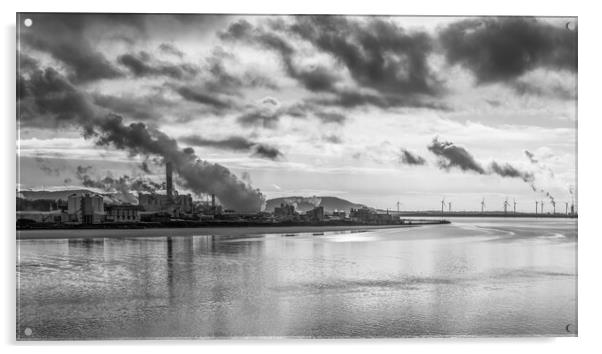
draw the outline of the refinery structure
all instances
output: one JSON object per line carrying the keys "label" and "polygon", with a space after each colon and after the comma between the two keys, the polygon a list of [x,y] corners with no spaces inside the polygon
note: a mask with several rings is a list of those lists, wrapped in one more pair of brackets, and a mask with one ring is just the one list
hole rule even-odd
{"label": "refinery structure", "polygon": [[209,194],[202,200],[195,200],[191,194],[180,193],[173,187],[173,166],[171,162],[165,162],[165,188],[137,193],[137,203],[117,201],[105,192],[82,189],[58,196],[27,197],[25,191],[17,191],[17,213],[16,219],[18,228],[52,227],[140,227],[167,226],[194,226],[243,223],[241,225],[256,224],[377,224],[381,225],[416,223],[420,221],[403,218],[423,216],[459,217],[463,216],[522,217],[577,217],[573,201],[564,203],[564,208],[557,208],[554,199],[547,206],[543,201],[535,201],[535,213],[516,212],[517,201],[505,199],[499,210],[487,210],[485,198],[480,201],[480,211],[455,211],[451,200],[441,199],[440,211],[400,211],[398,201],[396,211],[380,210],[356,204],[344,207],[326,209],[320,202],[320,197],[304,198],[311,202],[303,208],[298,198],[286,198],[270,210],[252,213],[245,213],[230,209],[224,209],[219,203],[214,194]]}
{"label": "refinery structure", "polygon": [[44,227],[76,227],[81,226],[100,227],[131,226],[136,225],[149,227],[168,224],[172,226],[182,225],[231,224],[236,222],[266,224],[317,224],[321,223],[340,224],[346,223],[383,224],[403,223],[404,221],[388,212],[382,212],[363,206],[338,210],[325,210],[324,206],[314,205],[310,208],[298,208],[295,202],[280,204],[268,212],[244,213],[221,207],[214,194],[208,194],[204,200],[194,200],[191,194],[181,194],[173,187],[173,164],[166,161],[165,168],[165,188],[147,192],[138,192],[137,203],[126,203],[116,201],[100,191],[79,190],[60,197],[51,198],[46,195],[39,198],[27,198],[24,191],[17,191],[17,228]]}

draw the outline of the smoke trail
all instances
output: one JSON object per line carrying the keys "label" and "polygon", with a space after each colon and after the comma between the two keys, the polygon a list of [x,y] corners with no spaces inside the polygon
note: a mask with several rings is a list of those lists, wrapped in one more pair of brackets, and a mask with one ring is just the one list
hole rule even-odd
{"label": "smoke trail", "polygon": [[37,68],[30,71],[29,76],[20,78],[20,83],[25,89],[26,94],[18,97],[18,105],[20,109],[19,124],[40,127],[71,125],[81,127],[85,138],[95,138],[98,145],[109,145],[128,152],[133,156],[140,155],[145,157],[158,156],[162,158],[162,162],[171,161],[188,188],[199,195],[203,193],[214,194],[225,207],[239,211],[260,211],[264,203],[264,197],[260,191],[241,181],[224,166],[200,160],[190,148],[180,149],[176,140],[156,129],[150,129],[141,123],[124,124],[122,117],[114,114],[107,115],[93,104],[93,100],[85,92],[81,91],[56,70],[49,68],[42,70]]}
{"label": "smoke trail", "polygon": [[540,170],[548,172],[548,174],[552,177],[554,177],[554,173],[551,168],[542,163],[537,159],[536,159],[534,154],[527,150],[524,150],[524,152],[527,157],[531,163],[539,168]]}
{"label": "smoke trail", "polygon": [[422,157],[406,149],[401,149],[399,158],[399,162],[402,164],[413,165],[424,165],[426,164],[426,160]]}
{"label": "smoke trail", "polygon": [[508,163],[499,163],[493,160],[486,170],[482,166],[465,148],[458,146],[451,142],[445,141],[440,142],[436,136],[427,148],[439,158],[438,164],[439,168],[449,171],[452,167],[456,167],[464,171],[472,171],[481,174],[494,174],[506,178],[519,178],[529,185],[533,191],[537,191],[534,174],[530,172],[524,171]]}
{"label": "smoke trail", "polygon": [[88,172],[92,170],[92,166],[77,166],[76,172],[76,176],[83,186],[88,187],[101,189],[106,192],[118,194],[121,200],[129,203],[136,204],[138,199],[132,194],[132,191],[141,192],[153,192],[156,190],[161,188],[161,185],[152,181],[139,178],[131,178],[126,175],[116,178],[109,175],[105,177],[97,179],[91,177]]}
{"label": "smoke trail", "polygon": [[481,166],[467,150],[462,147],[457,146],[451,142],[445,141],[439,141],[437,136],[432,140],[432,144],[426,147],[439,158],[438,164],[439,168],[449,171],[451,168],[456,167],[464,171],[472,171],[480,174],[484,174],[486,173],[482,166]]}
{"label": "smoke trail", "polygon": [[491,172],[498,175],[503,177],[520,178],[525,182],[533,186],[535,179],[533,173],[522,171],[511,165],[509,163],[499,164],[494,161],[490,164],[489,168]]}
{"label": "smoke trail", "polygon": [[125,125],[122,117],[114,114],[109,114],[106,118],[97,121],[96,125],[98,132],[97,145],[110,145],[129,152],[133,155],[158,155],[163,157],[164,161],[169,161],[173,163],[175,169],[183,180],[185,186],[197,194],[206,193],[212,193],[216,195],[224,206],[239,211],[258,211],[262,209],[265,199],[260,191],[252,188],[247,184],[241,181],[226,168],[220,165],[200,160],[191,148],[180,149],[176,140],[155,129],[149,129],[144,123],[133,123]]}
{"label": "smoke trail", "polygon": [[539,160],[535,159],[534,154],[527,150],[524,150],[524,152],[527,157],[530,161],[531,163],[536,164],[539,162],[537,161]]}

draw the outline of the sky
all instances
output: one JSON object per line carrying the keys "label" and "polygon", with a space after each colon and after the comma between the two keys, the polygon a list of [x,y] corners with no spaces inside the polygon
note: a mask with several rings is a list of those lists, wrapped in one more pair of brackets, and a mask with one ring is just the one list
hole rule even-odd
{"label": "sky", "polygon": [[[162,183],[165,160],[175,161],[177,189],[199,195],[214,192],[222,203],[235,209],[257,209],[261,199],[288,196],[335,196],[374,207],[395,209],[398,201],[402,210],[439,209],[443,198],[457,210],[480,210],[483,199],[487,210],[502,210],[504,200],[516,201],[518,211],[534,211],[536,200],[545,202],[547,211],[554,199],[560,212],[571,199],[570,188],[576,188],[577,18],[469,17],[311,16],[20,14],[18,30],[18,70],[17,81],[19,189],[82,184],[126,176]],[[25,18],[33,20],[30,27],[22,25]]]}

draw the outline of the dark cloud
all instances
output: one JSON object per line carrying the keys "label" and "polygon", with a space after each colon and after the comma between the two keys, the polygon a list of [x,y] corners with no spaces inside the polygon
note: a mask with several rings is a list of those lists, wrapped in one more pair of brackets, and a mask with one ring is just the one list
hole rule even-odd
{"label": "dark cloud", "polygon": [[176,79],[188,79],[193,77],[198,73],[198,69],[194,66],[189,64],[174,64],[157,61],[151,58],[149,54],[145,52],[141,52],[137,55],[131,54],[125,54],[118,57],[118,62],[127,67],[136,77],[155,76],[164,76]]}
{"label": "dark cloud", "polygon": [[318,111],[314,113],[322,122],[326,123],[343,124],[347,119],[347,117],[341,113],[333,112]]}
{"label": "dark cloud", "polygon": [[240,150],[247,151],[257,144],[243,137],[239,136],[234,136],[227,138],[219,140],[208,139],[197,135],[193,135],[180,138],[181,141],[187,144],[196,146],[207,147],[211,147],[220,149],[233,150],[235,151]]}
{"label": "dark cloud", "polygon": [[426,164],[426,160],[422,157],[406,149],[401,149],[399,157],[399,162],[403,164],[412,165],[424,165]]}
{"label": "dark cloud", "polygon": [[558,26],[546,23],[533,18],[517,17],[470,19],[451,24],[441,31],[440,38],[447,59],[450,63],[459,64],[472,71],[479,83],[486,83],[499,81],[508,82],[519,77],[529,71],[540,67],[566,70],[577,72],[577,31],[569,31],[563,26]]}
{"label": "dark cloud", "polygon": [[283,155],[277,148],[267,145],[262,144],[259,144],[255,145],[253,149],[254,149],[253,155],[258,157],[265,158],[273,160],[277,160],[283,157]]}
{"label": "dark cloud", "polygon": [[235,105],[232,101],[218,97],[215,93],[211,93],[202,88],[195,87],[189,86],[180,86],[175,88],[175,91],[183,98],[189,101],[193,102],[207,106],[212,107],[218,110],[226,110],[231,108]]}
{"label": "dark cloud", "polygon": [[435,100],[421,97],[390,94],[379,94],[363,92],[351,89],[341,89],[334,93],[330,96],[326,95],[316,98],[308,99],[309,102],[327,106],[338,106],[344,108],[354,108],[369,105],[385,109],[389,108],[402,107],[430,108],[440,110],[444,110],[449,111],[450,109],[446,104]]}
{"label": "dark cloud", "polygon": [[424,94],[431,95],[439,92],[438,81],[430,70],[427,63],[427,56],[432,52],[433,46],[431,37],[424,32],[408,32],[387,19],[373,18],[368,18],[364,21],[359,21],[345,16],[297,16],[294,24],[288,28],[289,31],[308,41],[321,50],[332,55],[347,68],[356,82],[362,86],[372,88],[381,93],[394,93],[398,95]]}
{"label": "dark cloud", "polygon": [[289,76],[297,80],[310,91],[328,91],[333,90],[333,86],[339,79],[338,75],[331,70],[320,65],[311,65],[303,67],[296,64],[294,60],[295,50],[286,40],[273,31],[265,29],[261,27],[255,27],[245,20],[240,20],[230,25],[226,31],[220,33],[220,38],[227,40],[238,40],[256,44],[277,52],[282,60],[285,70]]}
{"label": "dark cloud", "polygon": [[282,111],[268,111],[260,109],[254,109],[241,115],[237,119],[238,123],[246,127],[261,126],[265,128],[274,129],[277,125],[282,115]]}
{"label": "dark cloud", "polygon": [[465,148],[457,146],[451,142],[443,141],[439,141],[437,136],[427,148],[439,158],[438,164],[441,169],[449,170],[454,167],[458,168],[464,171],[472,171],[481,174],[485,174],[485,170]]}
{"label": "dark cloud", "polygon": [[344,141],[340,137],[334,134],[330,134],[332,135],[326,135],[322,137],[322,140],[334,144],[340,144]]}
{"label": "dark cloud", "polygon": [[187,144],[204,147],[210,147],[220,149],[236,151],[243,151],[252,152],[252,155],[263,158],[275,160],[283,156],[283,155],[277,148],[267,145],[255,142],[240,136],[234,136],[223,139],[209,139],[196,135],[193,135],[180,138],[181,141]]}
{"label": "dark cloud", "polygon": [[76,120],[80,122],[83,127],[88,125],[90,119],[96,115],[97,111],[96,107],[90,102],[88,95],[80,91],[57,71],[51,68],[47,68],[44,70],[36,70],[30,74],[29,79],[23,79],[21,85],[26,88],[28,94],[18,101],[20,108],[19,124],[46,127],[53,126],[55,127],[64,123],[69,124]]}
{"label": "dark cloud", "polygon": [[532,95],[556,98],[564,100],[573,100],[577,98],[577,90],[573,86],[569,87],[565,85],[554,83],[556,84],[538,84],[525,80],[518,79],[508,83],[508,85],[514,89],[519,95]]}
{"label": "dark cloud", "polygon": [[152,129],[139,122],[126,124],[121,116],[113,114],[106,115],[97,111],[94,107],[89,96],[81,92],[66,79],[53,69],[49,68],[45,70],[36,70],[28,81],[32,90],[32,96],[25,99],[32,109],[46,115],[46,121],[60,122],[81,128],[86,139],[95,139],[99,146],[109,146],[126,151],[133,156],[139,155],[144,157],[159,156],[164,161],[171,161],[186,187],[197,194],[206,193],[215,194],[224,206],[241,211],[260,211],[264,202],[264,197],[260,191],[241,181],[224,166],[207,162],[199,159],[191,148],[180,149],[176,140],[156,129]]}
{"label": "dark cloud", "polygon": [[[352,107],[367,105],[373,105],[381,107],[398,107],[402,106],[439,108],[430,101],[441,92],[440,83],[428,67],[426,60],[428,55],[432,50],[432,39],[423,32],[409,33],[391,22],[386,20],[370,18],[366,21],[359,21],[338,16],[296,16],[291,26],[277,20],[270,22],[269,28],[254,26],[243,19],[234,23],[219,36],[225,40],[235,40],[258,45],[278,53],[287,74],[312,92],[329,93],[334,97],[316,99],[315,103],[335,106]],[[310,43],[319,50],[335,58],[337,64],[333,67],[318,63],[303,65],[297,63],[304,57],[289,42],[291,38],[301,39]],[[341,81],[341,73],[344,69],[348,71],[359,86],[374,91],[371,94],[348,88],[344,89],[337,84]]]}
{"label": "dark cloud", "polygon": [[176,56],[180,58],[183,58],[184,54],[182,51],[177,48],[172,44],[168,43],[163,43],[159,45],[159,50],[163,52],[163,53],[170,54]]}
{"label": "dark cloud", "polygon": [[145,97],[137,97],[126,95],[116,96],[99,94],[98,93],[92,95],[93,100],[96,105],[109,109],[113,112],[125,115],[129,117],[141,120],[158,120],[162,117],[161,108],[169,107],[173,105],[173,102],[167,100],[159,95],[153,95]]}
{"label": "dark cloud", "polygon": [[[122,73],[100,52],[94,48],[94,44],[90,42],[86,35],[86,30],[90,25],[89,20],[104,18],[100,16],[96,17],[77,14],[30,14],[35,26],[29,27],[20,26],[20,42],[23,47],[37,50],[48,53],[54,58],[65,64],[70,73],[69,80],[75,82],[86,82],[104,79],[111,79],[121,77]],[[125,17],[118,15],[111,19],[105,18],[105,21],[118,22],[125,25],[129,25]]]}

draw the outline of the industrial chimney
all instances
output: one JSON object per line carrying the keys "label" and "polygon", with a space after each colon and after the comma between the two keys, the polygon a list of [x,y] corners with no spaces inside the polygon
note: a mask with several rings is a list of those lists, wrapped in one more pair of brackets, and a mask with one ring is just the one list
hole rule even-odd
{"label": "industrial chimney", "polygon": [[172,178],[173,168],[172,163],[168,161],[167,163],[166,161],[166,188],[168,199],[171,201],[173,197],[173,183]]}

